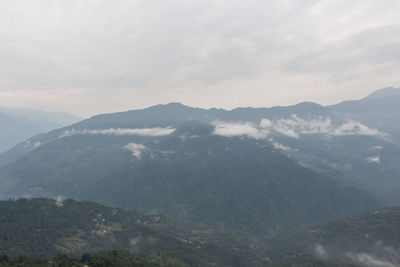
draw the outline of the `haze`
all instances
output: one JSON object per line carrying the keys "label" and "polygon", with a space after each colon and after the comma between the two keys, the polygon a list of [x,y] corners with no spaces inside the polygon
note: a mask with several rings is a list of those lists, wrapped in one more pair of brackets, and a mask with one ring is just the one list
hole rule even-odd
{"label": "haze", "polygon": [[168,1],[88,0],[52,1],[48,0],[1,0],[0,5],[0,106],[37,108],[47,110],[66,110],[83,116],[139,108],[161,103],[180,102],[193,106],[231,108],[239,106],[266,106],[294,104],[305,100],[327,105],[343,100],[361,98],[379,88],[400,85],[400,20],[398,13],[400,2],[396,0],[345,1],[341,0],[217,1],[172,0]]}

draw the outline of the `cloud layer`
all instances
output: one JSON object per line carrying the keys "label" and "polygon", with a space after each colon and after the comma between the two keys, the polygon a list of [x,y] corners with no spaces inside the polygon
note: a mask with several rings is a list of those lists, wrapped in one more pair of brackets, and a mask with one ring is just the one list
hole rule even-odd
{"label": "cloud layer", "polygon": [[380,138],[384,138],[388,135],[378,130],[370,128],[359,122],[353,121],[349,121],[339,125],[334,125],[329,117],[306,120],[302,119],[295,115],[293,115],[288,119],[281,119],[274,121],[267,119],[262,119],[259,125],[247,122],[240,123],[218,122],[214,122],[215,129],[214,134],[228,137],[243,136],[256,139],[264,139],[271,133],[278,133],[292,138],[299,139],[303,135],[309,135],[314,134],[330,136],[362,135],[369,136],[374,136]]}
{"label": "cloud layer", "polygon": [[387,136],[386,134],[376,129],[370,128],[366,126],[359,122],[351,120],[340,125],[334,125],[329,117],[323,118],[322,117],[315,119],[309,120],[305,120],[300,118],[294,114],[290,119],[282,119],[272,122],[267,119],[262,120],[260,124],[263,128],[268,129],[272,129],[277,132],[293,138],[299,138],[301,134],[320,134],[332,136],[360,135],[373,136],[383,138]]}
{"label": "cloud layer", "polygon": [[200,1],[190,0],[151,1],[127,0],[71,0],[67,2],[60,0],[1,0],[0,5],[0,105],[13,105],[68,109],[83,114],[89,114],[135,108],[174,101],[184,102],[191,105],[207,107],[264,106],[293,104],[306,99],[324,104],[344,99],[361,97],[378,88],[400,85],[399,20],[398,13],[400,2],[396,0],[347,1],[329,0],[293,0],[249,1],[231,0],[222,2],[209,0]]}
{"label": "cloud layer", "polygon": [[118,136],[129,135],[152,136],[163,136],[172,134],[176,130],[172,128],[166,128],[156,127],[154,128],[117,128],[101,129],[91,130],[87,129],[83,130],[78,130],[74,129],[70,130],[66,130],[60,137],[65,137],[75,135],[111,135]]}
{"label": "cloud layer", "polygon": [[262,130],[258,128],[257,127],[257,126],[251,123],[238,123],[218,122],[214,122],[215,129],[214,130],[213,134],[223,136],[229,137],[246,136],[250,138],[257,139],[261,139],[266,138],[269,132],[268,130]]}

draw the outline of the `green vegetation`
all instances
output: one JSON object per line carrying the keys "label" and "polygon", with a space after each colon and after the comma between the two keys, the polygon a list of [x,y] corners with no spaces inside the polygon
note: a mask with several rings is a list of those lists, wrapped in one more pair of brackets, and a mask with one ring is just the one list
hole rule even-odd
{"label": "green vegetation", "polygon": [[360,266],[352,263],[346,263],[333,260],[324,260],[311,256],[307,254],[295,254],[297,255],[290,256],[267,265],[267,266],[272,267],[355,267]]}
{"label": "green vegetation", "polygon": [[[238,231],[249,232],[256,235],[263,234],[276,235],[281,231],[303,225],[348,215],[379,206],[380,202],[371,195],[359,189],[343,184],[331,177],[320,174],[302,166],[273,148],[267,140],[257,140],[245,138],[231,138],[213,135],[211,125],[191,122],[181,125],[175,133],[165,137],[78,135],[61,138],[39,147],[24,157],[0,170],[1,190],[17,197],[27,195],[36,196],[56,196],[61,195],[80,200],[90,200],[111,206],[133,209],[146,214],[162,214],[190,227],[199,228],[212,228],[221,231]],[[138,158],[124,148],[129,143],[143,144],[146,148]]]}
{"label": "green vegetation", "polygon": [[[121,251],[111,250],[113,251],[90,253],[86,253],[79,257],[72,257],[66,254],[59,254],[51,259],[41,259],[23,256],[15,257],[4,255],[0,255],[0,266],[5,267],[71,267],[111,267],[109,266],[118,267],[145,267],[162,266],[150,258],[143,255],[138,255],[132,254],[127,251]],[[175,265],[167,264],[164,266],[179,266]]]}
{"label": "green vegetation", "polygon": [[265,247],[267,247],[266,255],[274,260],[280,259],[287,256],[305,253],[313,255],[318,254],[316,248],[318,246],[323,249],[326,258],[345,258],[349,259],[348,253],[364,253],[374,255],[378,258],[383,257],[393,258],[393,256],[387,256],[388,253],[397,254],[397,248],[400,248],[400,207],[394,208],[386,208],[367,212],[345,218],[327,222],[314,226],[307,227],[287,232],[271,239],[265,240]]}
{"label": "green vegetation", "polygon": [[[348,253],[367,253],[374,257],[385,259],[385,252],[397,253],[395,248],[400,247],[400,208],[388,208],[372,211],[349,217],[283,233],[273,237],[265,237],[251,238],[242,233],[221,233],[212,229],[191,229],[177,225],[164,217],[156,215],[142,215],[132,211],[106,207],[93,202],[68,200],[58,201],[50,199],[39,198],[0,201],[0,258],[0,266],[177,266],[322,266],[351,267],[358,263],[355,257],[349,257]],[[321,247],[318,253],[317,246]]]}
{"label": "green vegetation", "polygon": [[[243,266],[250,263],[255,266],[263,262],[262,257],[253,249],[249,248],[249,240],[241,239],[211,231],[196,232],[186,228],[178,226],[165,218],[160,216],[144,216],[131,211],[110,208],[91,202],[80,202],[71,200],[59,201],[48,199],[20,199],[0,202],[0,254],[16,257],[22,255],[38,258],[51,258],[58,254],[63,253],[77,257],[85,253],[93,253],[99,251],[126,250],[135,255],[141,255],[158,264],[177,266]],[[98,259],[109,254],[94,254]]]}

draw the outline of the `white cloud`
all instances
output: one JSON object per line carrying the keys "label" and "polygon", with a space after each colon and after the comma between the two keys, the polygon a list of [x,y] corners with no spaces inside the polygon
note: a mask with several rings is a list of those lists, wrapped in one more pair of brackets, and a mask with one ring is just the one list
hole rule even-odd
{"label": "white cloud", "polygon": [[400,266],[396,263],[385,260],[380,259],[372,255],[365,253],[347,253],[347,256],[351,259],[366,266],[371,267],[393,267]]}
{"label": "white cloud", "polygon": [[325,118],[321,117],[315,119],[305,120],[298,117],[298,116],[294,114],[288,119],[281,119],[273,121],[266,119],[262,119],[258,125],[249,122],[235,123],[218,121],[213,123],[215,127],[213,134],[230,137],[245,136],[256,139],[264,139],[273,131],[293,138],[298,139],[303,135],[317,134],[326,136],[327,137],[335,136],[358,135],[374,136],[380,138],[384,138],[388,135],[378,130],[370,128],[359,122],[353,121],[349,121],[337,126],[333,125],[331,119],[328,117]]}
{"label": "white cloud", "polygon": [[356,262],[366,266],[373,267],[394,267],[400,265],[400,250],[395,248],[391,246],[384,246],[384,243],[381,241],[377,241],[374,245],[371,250],[367,254],[366,252],[352,253],[353,252],[346,253],[346,256],[352,259]]}
{"label": "white cloud", "polygon": [[131,152],[133,156],[138,157],[136,158],[141,159],[141,156],[142,152],[146,151],[147,149],[144,145],[140,144],[132,143],[130,143],[125,146],[124,145],[124,149],[129,150]]}
{"label": "white cloud", "polygon": [[322,245],[318,244],[316,244],[315,248],[314,246],[314,251],[317,255],[319,257],[323,258],[328,256],[328,254],[326,250]]}
{"label": "white cloud", "polygon": [[366,160],[370,163],[376,163],[380,165],[381,165],[381,160],[379,155],[375,156],[366,158],[368,159]]}
{"label": "white cloud", "polygon": [[185,134],[178,137],[184,142],[189,139],[198,138],[200,137],[197,135],[189,135]]}
{"label": "white cloud", "polygon": [[116,128],[102,129],[88,130],[90,129],[80,130],[73,129],[71,130],[67,130],[59,137],[65,137],[75,135],[86,135],[84,134],[93,135],[112,135],[116,136],[129,135],[152,136],[163,136],[172,134],[176,130],[172,128],[165,128],[157,127],[155,128]]}
{"label": "white cloud", "polygon": [[400,262],[400,256],[399,250],[393,247],[389,246],[384,246],[382,241],[378,241],[372,246],[370,246],[370,252],[354,252],[350,251],[344,252],[340,252],[341,248],[336,248],[334,253],[329,253],[321,244],[316,244],[314,248],[314,252],[316,256],[322,258],[334,259],[339,259],[339,260],[344,258],[353,262],[360,265],[370,267],[394,267],[399,266]]}
{"label": "white cloud", "polygon": [[321,117],[316,119],[306,120],[300,118],[294,114],[293,114],[290,119],[280,119],[271,123],[268,119],[267,124],[262,120],[260,124],[262,126],[265,128],[271,129],[277,132],[285,135],[290,137],[298,139],[302,134],[320,134],[330,136],[362,135],[371,136],[375,136],[380,138],[384,138],[388,135],[376,129],[370,128],[363,124],[359,122],[353,121],[349,121],[337,126],[333,125],[331,120],[329,117],[323,118]]}
{"label": "white cloud", "polygon": [[253,124],[248,122],[246,123],[239,123],[219,122],[215,122],[213,123],[215,127],[213,134],[223,136],[229,137],[244,136],[248,136],[246,137],[257,139],[261,139],[266,138],[269,133],[269,131],[264,129],[259,129]]}
{"label": "white cloud", "polygon": [[260,122],[260,126],[263,128],[268,128],[272,126],[272,122],[268,119],[264,118],[266,119],[262,119]]}
{"label": "white cloud", "polygon": [[370,128],[366,126],[359,122],[353,121],[349,121],[334,130],[333,135],[341,136],[348,135],[361,135],[374,136],[378,137],[383,138],[387,136],[388,135],[374,128]]}
{"label": "white cloud", "polygon": [[275,142],[271,137],[269,140],[275,149],[285,151],[285,152],[289,152],[298,151],[294,149],[293,149],[288,146],[286,146],[282,144]]}
{"label": "white cloud", "polygon": [[56,199],[56,206],[59,207],[63,207],[63,198],[60,196],[59,195]]}
{"label": "white cloud", "polygon": [[274,143],[276,142],[272,143],[274,148],[277,149],[284,151],[292,151],[292,149],[290,147],[283,145],[279,143]]}
{"label": "white cloud", "polygon": [[282,119],[275,122],[274,123],[272,127],[273,130],[284,135],[294,138],[298,139],[300,137],[298,131],[297,133],[296,128],[298,128],[298,124],[297,122],[293,120],[288,120]]}

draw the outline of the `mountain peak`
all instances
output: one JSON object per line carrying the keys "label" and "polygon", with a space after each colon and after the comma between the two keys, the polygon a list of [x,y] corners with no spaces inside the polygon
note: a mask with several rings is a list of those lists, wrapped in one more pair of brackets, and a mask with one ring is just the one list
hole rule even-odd
{"label": "mountain peak", "polygon": [[169,102],[171,103],[164,104],[160,104],[153,106],[152,106],[146,109],[164,110],[170,110],[178,111],[190,109],[194,109],[191,107],[178,102]]}
{"label": "mountain peak", "polygon": [[371,99],[372,98],[382,98],[387,97],[400,96],[400,88],[388,87],[386,88],[380,89],[376,91],[375,91],[366,97],[367,98]]}

